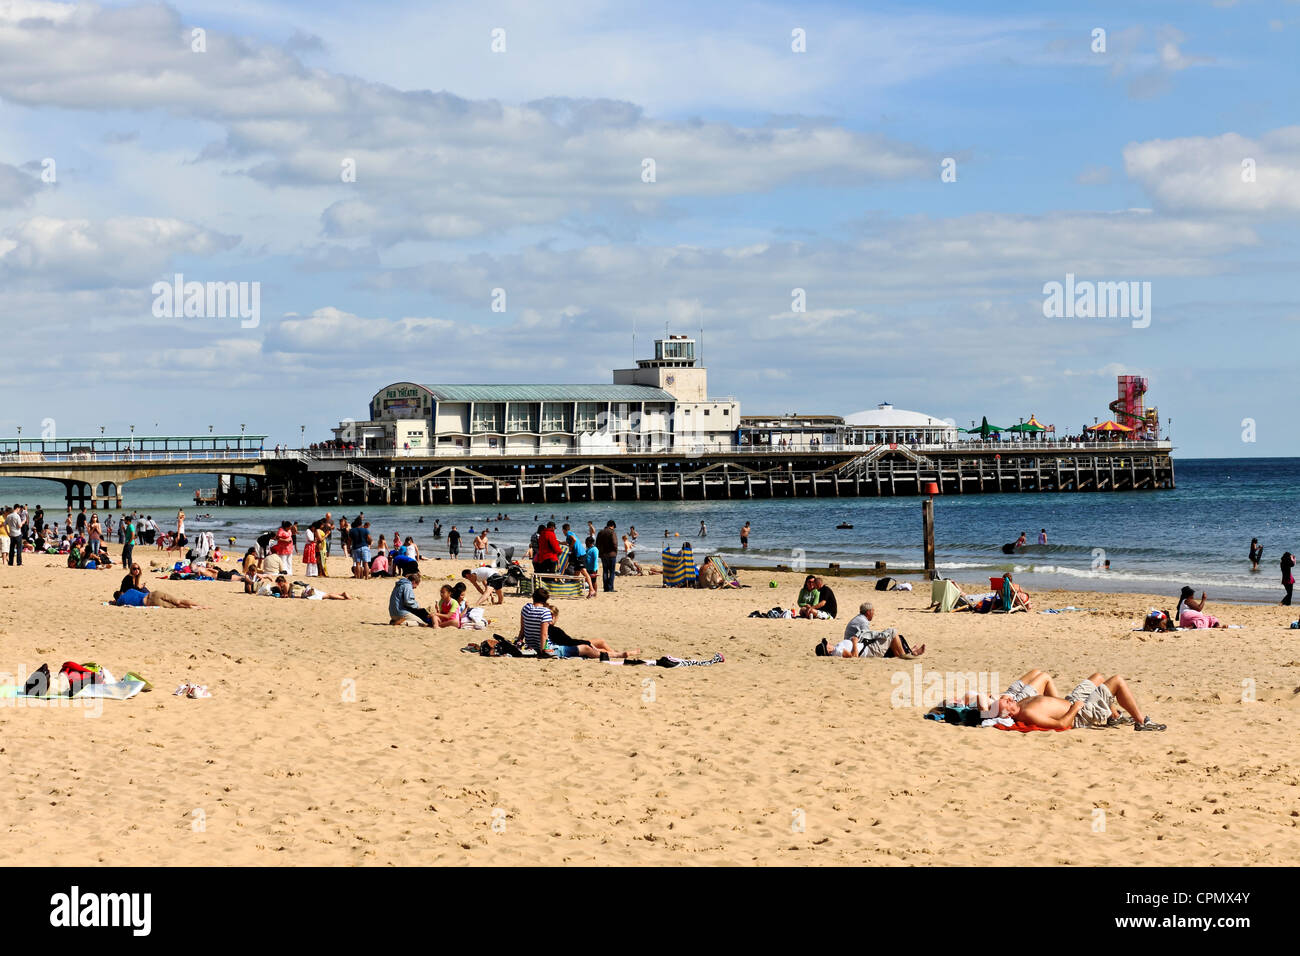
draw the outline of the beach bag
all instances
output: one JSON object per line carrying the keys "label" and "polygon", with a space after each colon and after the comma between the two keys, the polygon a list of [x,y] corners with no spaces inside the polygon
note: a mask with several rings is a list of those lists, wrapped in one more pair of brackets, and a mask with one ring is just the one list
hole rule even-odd
{"label": "beach bag", "polygon": [[104,674],[100,671],[94,671],[74,662],[64,662],[59,673],[66,678],[69,685],[68,696],[74,696],[89,684],[104,683]]}
{"label": "beach bag", "polygon": [[944,706],[941,711],[944,723],[959,726],[979,726],[981,722],[980,712],[978,707],[967,705],[963,705],[954,707]]}
{"label": "beach bag", "polygon": [[43,664],[28,677],[24,686],[24,694],[31,696],[45,696],[49,691],[51,680],[51,676],[48,664]]}
{"label": "beach bag", "polygon": [[879,578],[874,588],[878,591],[889,591],[895,583],[893,578],[889,577]]}

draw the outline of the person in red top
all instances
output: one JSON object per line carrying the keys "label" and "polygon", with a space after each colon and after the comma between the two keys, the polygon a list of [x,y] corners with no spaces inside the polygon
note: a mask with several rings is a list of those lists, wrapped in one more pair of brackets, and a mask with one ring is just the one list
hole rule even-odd
{"label": "person in red top", "polygon": [[284,521],[276,533],[276,539],[271,548],[272,552],[280,556],[285,575],[292,575],[292,567],[293,541],[290,522]]}
{"label": "person in red top", "polygon": [[555,573],[557,569],[557,560],[560,554],[560,547],[555,529],[554,521],[547,523],[543,533],[539,535],[538,549],[534,561],[534,570],[539,573]]}

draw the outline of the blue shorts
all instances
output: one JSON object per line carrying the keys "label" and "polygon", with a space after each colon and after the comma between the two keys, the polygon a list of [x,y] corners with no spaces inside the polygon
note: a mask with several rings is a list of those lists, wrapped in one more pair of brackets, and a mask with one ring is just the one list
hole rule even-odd
{"label": "blue shorts", "polygon": [[548,650],[557,658],[563,659],[580,657],[580,647],[575,645],[554,645]]}
{"label": "blue shorts", "polygon": [[361,562],[369,565],[371,561],[370,547],[363,546],[358,548],[354,548],[352,555],[354,562]]}

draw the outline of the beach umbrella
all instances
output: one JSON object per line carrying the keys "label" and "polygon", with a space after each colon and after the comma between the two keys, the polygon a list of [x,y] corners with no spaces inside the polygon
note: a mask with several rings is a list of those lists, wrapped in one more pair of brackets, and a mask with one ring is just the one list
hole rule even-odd
{"label": "beach umbrella", "polygon": [[1092,426],[1086,426],[1087,430],[1097,432],[1130,433],[1133,429],[1118,423],[1113,420],[1108,420]]}
{"label": "beach umbrella", "polygon": [[1030,420],[1010,427],[1008,431],[1012,432],[1027,433],[1037,433],[1046,431],[1047,429],[1039,423],[1031,416]]}
{"label": "beach umbrella", "polygon": [[984,416],[979,427],[968,432],[974,434],[979,434],[986,439],[992,434],[996,432],[1001,432],[1007,430],[1000,426],[992,425],[988,422],[987,416]]}

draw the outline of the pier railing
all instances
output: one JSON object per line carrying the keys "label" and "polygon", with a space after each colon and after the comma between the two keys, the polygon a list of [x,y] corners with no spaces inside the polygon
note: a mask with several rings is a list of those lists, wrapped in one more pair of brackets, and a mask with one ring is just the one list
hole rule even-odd
{"label": "pier railing", "polygon": [[0,464],[18,464],[41,463],[57,464],[68,463],[181,463],[201,461],[258,461],[273,457],[268,451],[256,449],[206,450],[132,451],[110,452],[101,451],[79,452],[37,452],[33,451],[9,452],[0,455]]}
{"label": "pier railing", "polygon": [[508,447],[438,447],[434,449],[402,449],[369,447],[364,449],[312,449],[299,454],[282,450],[280,457],[351,460],[369,458],[387,459],[416,458],[518,457],[563,458],[600,457],[611,455],[662,455],[671,457],[700,456],[711,454],[750,455],[757,457],[776,457],[791,453],[848,453],[865,455],[878,448],[885,450],[905,450],[920,454],[931,452],[993,452],[1008,455],[1032,452],[1054,452],[1058,453],[1116,451],[1131,453],[1143,451],[1172,451],[1172,444],[1167,441],[961,441],[942,443],[905,443],[861,445],[838,443],[794,443],[784,446],[723,446],[714,444],[682,445],[671,448],[653,448],[639,449],[621,444],[598,448],[562,448],[544,449]]}
{"label": "pier railing", "polygon": [[715,454],[751,456],[756,458],[775,457],[792,453],[826,453],[866,455],[878,449],[882,452],[898,450],[921,455],[932,452],[992,452],[1007,456],[1026,453],[1122,452],[1126,453],[1172,451],[1169,441],[963,441],[944,443],[901,443],[886,445],[867,445],[795,443],[783,446],[726,446],[710,443],[639,449],[622,444],[597,448],[438,447],[434,449],[359,448],[355,449],[216,449],[153,451],[11,452],[0,454],[0,465],[112,463],[183,463],[290,460],[304,462],[315,460],[357,461],[366,459],[524,457],[551,458],[607,457],[611,455],[658,455],[670,458],[699,457]]}

